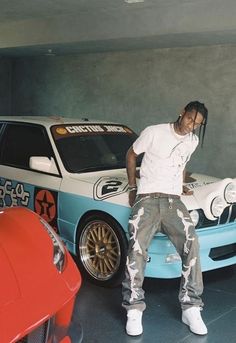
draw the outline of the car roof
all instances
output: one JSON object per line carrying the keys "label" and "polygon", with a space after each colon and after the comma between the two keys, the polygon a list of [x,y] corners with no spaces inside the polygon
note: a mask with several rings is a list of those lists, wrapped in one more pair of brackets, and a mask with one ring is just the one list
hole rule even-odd
{"label": "car roof", "polygon": [[0,116],[0,121],[21,122],[39,124],[47,127],[51,127],[52,125],[69,124],[83,124],[88,123],[88,125],[93,124],[117,124],[117,123],[106,121],[97,120],[86,118],[85,117],[81,118],[64,117],[55,115],[45,116],[39,116],[35,115],[37,116]]}

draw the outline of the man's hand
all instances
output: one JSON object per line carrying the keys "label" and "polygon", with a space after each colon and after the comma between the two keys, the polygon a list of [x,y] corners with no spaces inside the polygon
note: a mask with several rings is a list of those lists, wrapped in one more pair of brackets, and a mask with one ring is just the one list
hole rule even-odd
{"label": "man's hand", "polygon": [[183,189],[182,194],[185,195],[192,195],[193,193],[193,191],[189,190],[190,189],[186,186],[183,186]]}
{"label": "man's hand", "polygon": [[132,207],[134,204],[137,192],[136,190],[131,190],[133,191],[129,191],[129,205]]}

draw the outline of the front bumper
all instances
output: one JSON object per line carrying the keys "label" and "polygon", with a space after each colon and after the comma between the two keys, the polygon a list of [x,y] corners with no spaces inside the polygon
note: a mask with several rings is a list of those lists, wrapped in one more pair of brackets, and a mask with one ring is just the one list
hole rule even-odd
{"label": "front bumper", "polygon": [[[200,255],[202,271],[207,271],[224,267],[231,265],[236,264],[236,254],[234,249],[236,242],[236,222],[226,224],[197,230],[200,246]],[[171,278],[180,277],[182,268],[181,265],[181,261],[178,257],[178,255],[173,245],[165,235],[156,235],[152,241],[148,251],[149,261],[146,268],[145,276],[159,278]],[[216,257],[218,249],[219,251],[219,258]],[[227,249],[229,249],[229,254],[227,254]],[[226,247],[224,248],[218,248],[220,247]]]}

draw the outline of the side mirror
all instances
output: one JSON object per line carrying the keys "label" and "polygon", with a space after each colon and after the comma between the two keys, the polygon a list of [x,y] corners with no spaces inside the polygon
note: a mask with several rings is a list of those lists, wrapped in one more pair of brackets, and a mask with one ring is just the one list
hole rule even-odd
{"label": "side mirror", "polygon": [[40,171],[59,175],[58,170],[53,157],[52,156],[50,160],[48,157],[40,156],[31,156],[29,160],[29,165],[31,170],[32,169]]}

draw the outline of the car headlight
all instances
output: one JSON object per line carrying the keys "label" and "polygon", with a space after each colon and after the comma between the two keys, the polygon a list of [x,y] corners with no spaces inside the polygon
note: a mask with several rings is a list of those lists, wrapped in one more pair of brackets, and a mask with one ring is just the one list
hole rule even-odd
{"label": "car headlight", "polygon": [[49,235],[52,241],[54,250],[53,251],[53,263],[56,267],[57,269],[60,273],[64,270],[66,262],[66,255],[65,248],[62,242],[51,226],[42,218],[40,218],[40,222],[42,223]]}
{"label": "car headlight", "polygon": [[214,217],[220,217],[220,216],[224,210],[224,201],[222,197],[218,196],[214,198],[211,203],[211,212]]}
{"label": "car headlight", "polygon": [[232,183],[229,183],[226,187],[224,193],[225,200],[229,203],[233,203],[236,202],[236,184]]}
{"label": "car headlight", "polygon": [[198,225],[200,217],[198,210],[193,210],[191,211],[190,212],[190,216],[195,227]]}

